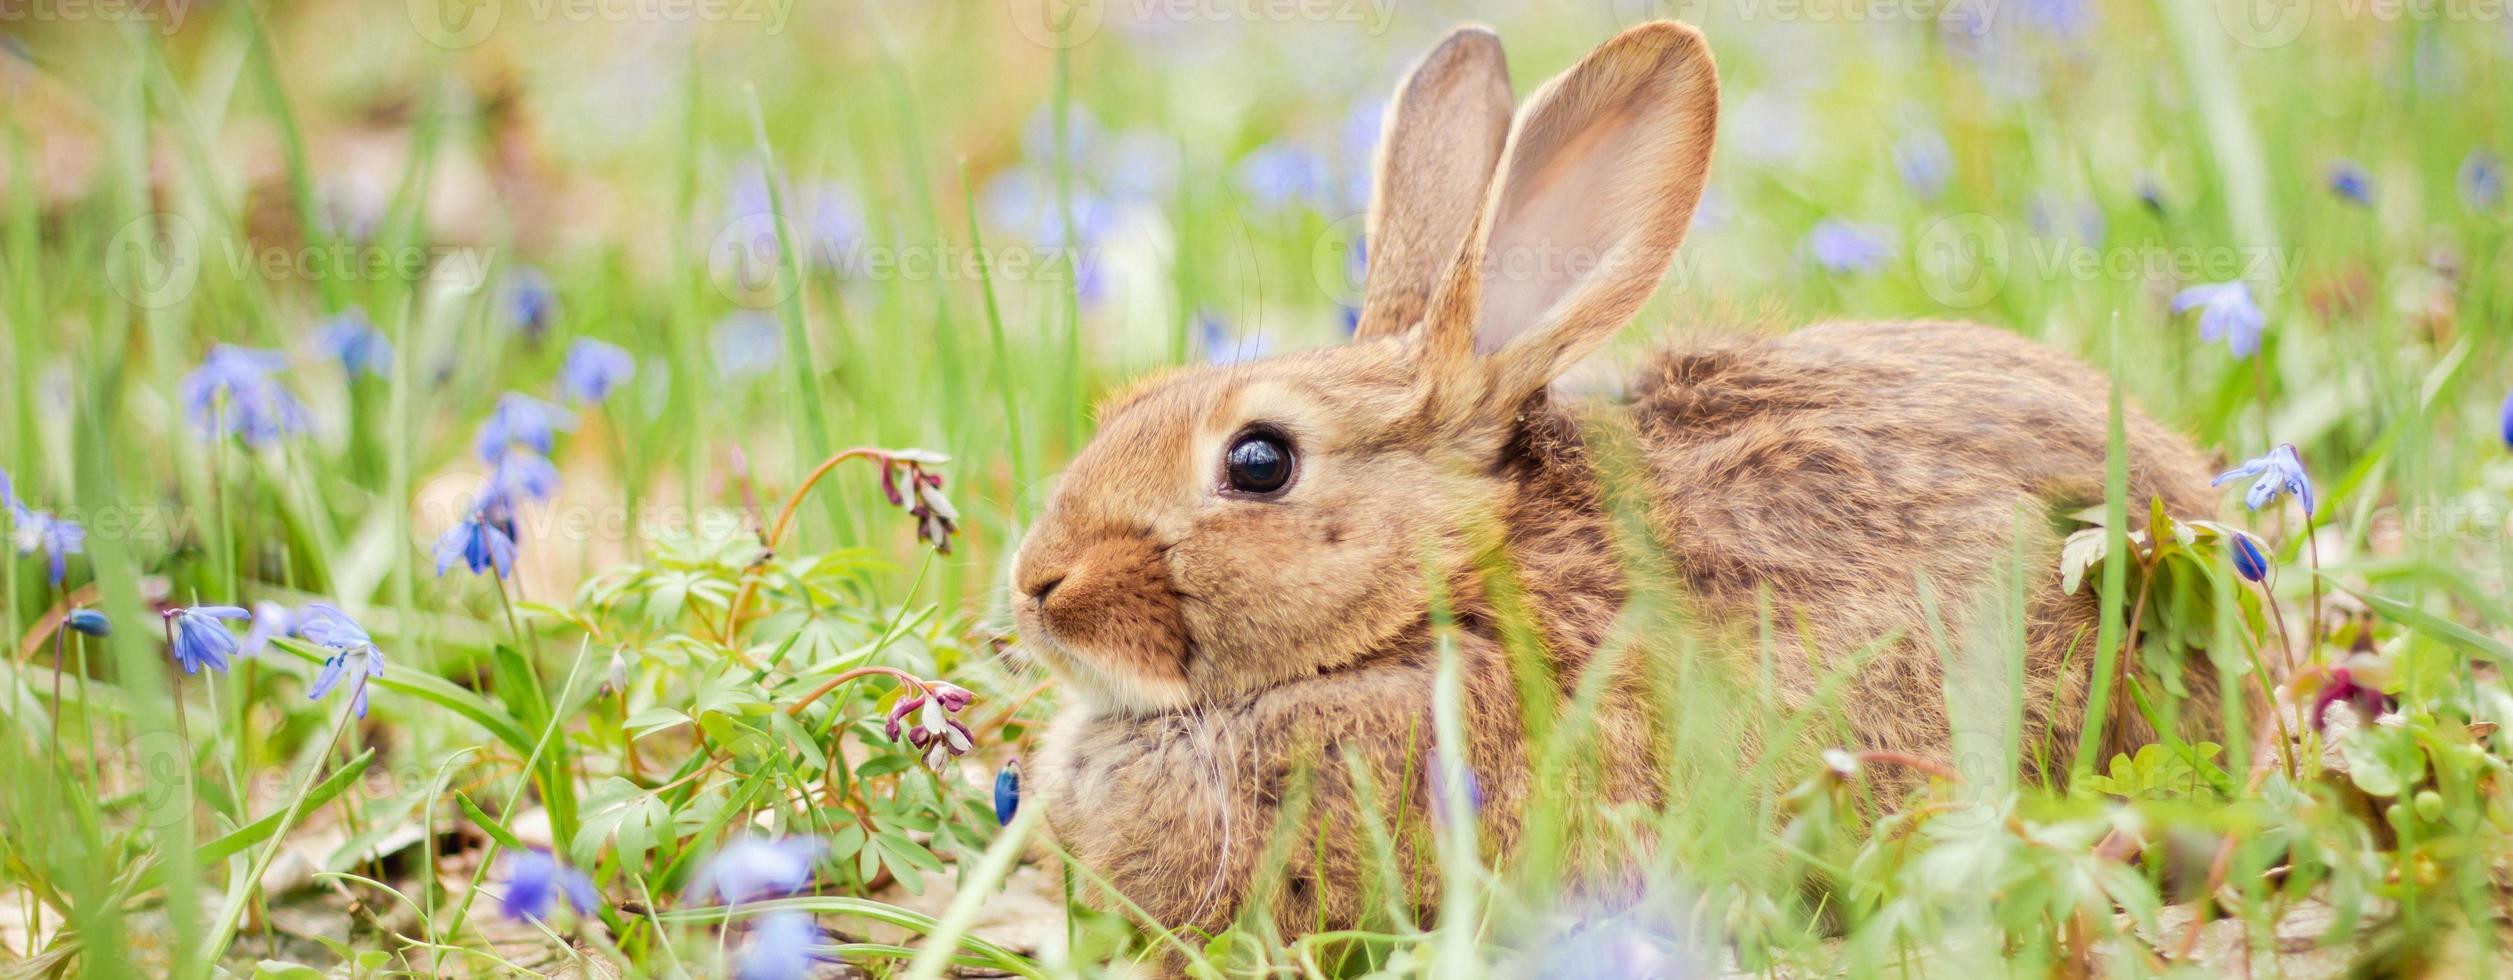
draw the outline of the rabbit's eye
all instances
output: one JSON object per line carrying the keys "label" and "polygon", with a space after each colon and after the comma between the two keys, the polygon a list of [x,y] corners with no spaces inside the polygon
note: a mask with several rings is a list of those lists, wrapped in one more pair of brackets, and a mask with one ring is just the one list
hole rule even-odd
{"label": "rabbit's eye", "polygon": [[1224,458],[1224,477],[1229,488],[1239,493],[1254,495],[1270,495],[1278,493],[1286,487],[1293,473],[1294,461],[1290,444],[1280,434],[1267,430],[1256,430],[1241,434],[1230,446]]}

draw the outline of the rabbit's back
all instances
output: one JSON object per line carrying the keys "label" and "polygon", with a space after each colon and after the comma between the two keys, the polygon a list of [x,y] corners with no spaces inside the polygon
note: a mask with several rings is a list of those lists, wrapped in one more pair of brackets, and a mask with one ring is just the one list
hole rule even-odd
{"label": "rabbit's back", "polygon": [[[2089,678],[2096,621],[2094,590],[2063,594],[2057,567],[2061,515],[2102,501],[2109,397],[2102,375],[2082,362],[1999,330],[1962,323],[1829,323],[1768,340],[1678,343],[1645,368],[1632,403],[1652,473],[1656,524],[1695,596],[1715,610],[1751,616],[1765,595],[1781,617],[1773,635],[1811,638],[1816,657],[1779,657],[1783,695],[1802,701],[1847,654],[1890,639],[1859,673],[1838,706],[1866,746],[1944,755],[1950,751],[1939,634],[1959,652],[1973,628],[1994,629],[2002,595],[2016,580],[1997,570],[2022,532],[2026,605],[2025,737],[2029,752],[2044,736],[2073,739]],[[2186,441],[2132,410],[2127,418],[2132,513],[2156,496],[2176,516],[2204,516],[2212,510],[2204,459]],[[2213,714],[2213,675],[2186,677],[2196,710]]]}

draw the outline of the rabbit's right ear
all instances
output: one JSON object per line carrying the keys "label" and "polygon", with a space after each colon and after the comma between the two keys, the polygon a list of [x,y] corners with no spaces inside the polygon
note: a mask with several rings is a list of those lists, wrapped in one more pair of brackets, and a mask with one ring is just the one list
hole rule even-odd
{"label": "rabbit's right ear", "polygon": [[1415,325],[1432,293],[1447,276],[1480,211],[1511,126],[1513,99],[1500,40],[1488,27],[1469,25],[1454,30],[1407,75],[1388,107],[1374,174],[1373,202],[1366,230],[1368,273],[1356,339],[1399,334]]}
{"label": "rabbit's right ear", "polygon": [[1535,93],[1521,110],[1480,220],[1479,230],[1423,319],[1426,374],[1444,403],[1456,392],[1481,403],[1480,417],[1505,416],[1581,358],[1606,344],[1656,290],[1687,230],[1706,181],[1716,127],[1718,82],[1709,49],[1697,30],[1661,20],[1627,29]]}

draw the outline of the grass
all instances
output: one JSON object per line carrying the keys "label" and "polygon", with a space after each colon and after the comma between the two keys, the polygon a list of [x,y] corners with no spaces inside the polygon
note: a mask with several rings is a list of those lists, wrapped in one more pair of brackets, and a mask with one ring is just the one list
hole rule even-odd
{"label": "grass", "polygon": [[[1849,22],[1757,4],[1701,7],[1728,95],[1710,198],[1672,278],[1627,339],[1843,317],[1956,317],[1994,322],[2111,368],[2118,393],[2232,463],[2292,442],[2319,483],[2318,512],[2273,506],[2141,539],[2119,460],[2076,553],[2109,615],[2078,653],[2103,686],[2095,715],[2168,719],[2176,701],[2137,640],[2208,648],[2222,683],[2299,703],[2353,688],[2398,707],[2398,723],[2316,732],[2298,716],[2240,715],[2226,738],[2119,759],[2014,739],[2021,687],[1950,684],[1950,709],[1996,751],[2080,775],[2058,791],[1994,762],[1899,801],[1871,799],[1864,774],[1913,760],[1758,751],[1757,745],[1843,742],[1825,698],[1797,713],[1682,640],[1677,605],[1644,588],[1610,647],[1665,658],[1670,784],[1691,789],[1654,812],[1594,812],[1567,790],[1534,803],[1530,853],[1492,863],[1464,821],[1433,842],[1372,838],[1379,853],[1428,846],[1450,887],[1432,925],[1386,880],[1387,920],[1348,934],[1164,936],[1073,900],[1093,879],[1036,837],[1035,808],[999,829],[983,774],[1032,749],[1057,692],[997,656],[1004,560],[1105,393],[1144,372],[1244,341],[1284,349],[1338,341],[1362,145],[1345,132],[1452,20],[1493,19],[1524,93],[1616,28],[1603,5],[1225,22],[1118,4],[1051,34],[1021,2],[732,9],[672,29],[518,4],[472,45],[450,23],[342,4],[164,9],[133,22],[29,20],[0,59],[0,317],[6,317],[0,459],[22,501],[87,527],[60,585],[28,554],[0,576],[9,657],[0,773],[0,939],[13,974],[553,974],[593,960],[636,974],[719,975],[774,913],[815,914],[828,956],[911,977],[960,966],[1063,978],[1163,962],[1232,973],[1527,971],[1586,949],[1761,970],[2155,974],[2276,958],[2300,934],[2327,963],[2476,972],[2502,955],[2495,867],[2508,852],[2513,468],[2499,434],[2513,316],[2513,211],[2466,188],[2473,158],[2513,156],[2513,34],[2503,23],[2379,17],[2326,4],[2294,39],[2269,45],[2191,3],[2002,5],[1985,35],[1956,20]],[[518,513],[515,576],[437,575],[429,550],[484,471],[471,437],[503,391],[552,396],[573,340],[622,345],[639,372],[557,437],[558,498]],[[365,719],[306,692],[331,650],[291,638],[221,674],[177,675],[158,608],[320,600],[348,609],[388,658]],[[264,446],[196,437],[176,393],[217,343],[281,350],[311,430]],[[686,894],[707,857],[748,831],[826,842],[807,893],[723,909]],[[1638,911],[1609,917],[1563,901],[1568,827],[1656,834]],[[539,845],[591,876],[605,906],[536,925],[501,918],[505,851]],[[941,679],[972,689],[975,751],[938,771],[881,729],[891,707]],[[2166,307],[2178,288],[2241,278],[2267,314],[2261,351],[2239,358]],[[318,324],[355,307],[396,349],[387,369],[352,375],[310,346]],[[1064,912],[1012,949],[984,918],[1024,860]],[[1528,708],[1556,786],[1574,787],[1587,757],[1578,701]],[[938,553],[879,488],[938,474],[958,531]],[[1828,269],[1805,240],[1828,217],[1869,229],[1886,254],[1869,268]],[[2228,573],[2233,528],[2258,535],[2277,571],[2264,589]],[[815,463],[856,447],[924,447],[950,459],[852,459],[800,496]],[[509,289],[544,273],[557,312],[526,329]],[[1431,744],[1455,745],[1458,688],[1445,672]],[[1905,180],[1897,158],[1933,159],[1920,131],[1943,135],[1942,174]],[[103,611],[111,637],[58,631],[69,607]],[[2369,204],[2332,191],[2341,160],[2369,177]],[[2204,908],[2171,887],[2193,871],[2225,886]],[[1264,168],[1267,148],[1309,153],[1315,172]],[[1991,672],[2019,646],[1944,653]]]}

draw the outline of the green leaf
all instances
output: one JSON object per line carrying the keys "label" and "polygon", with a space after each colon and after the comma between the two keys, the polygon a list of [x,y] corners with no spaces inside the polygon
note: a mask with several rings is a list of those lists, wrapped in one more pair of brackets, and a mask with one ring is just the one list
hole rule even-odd
{"label": "green leaf", "polygon": [[492,817],[466,794],[458,790],[456,794],[457,802],[467,818],[480,828],[505,849],[520,852],[528,848],[506,828],[502,822]]}

